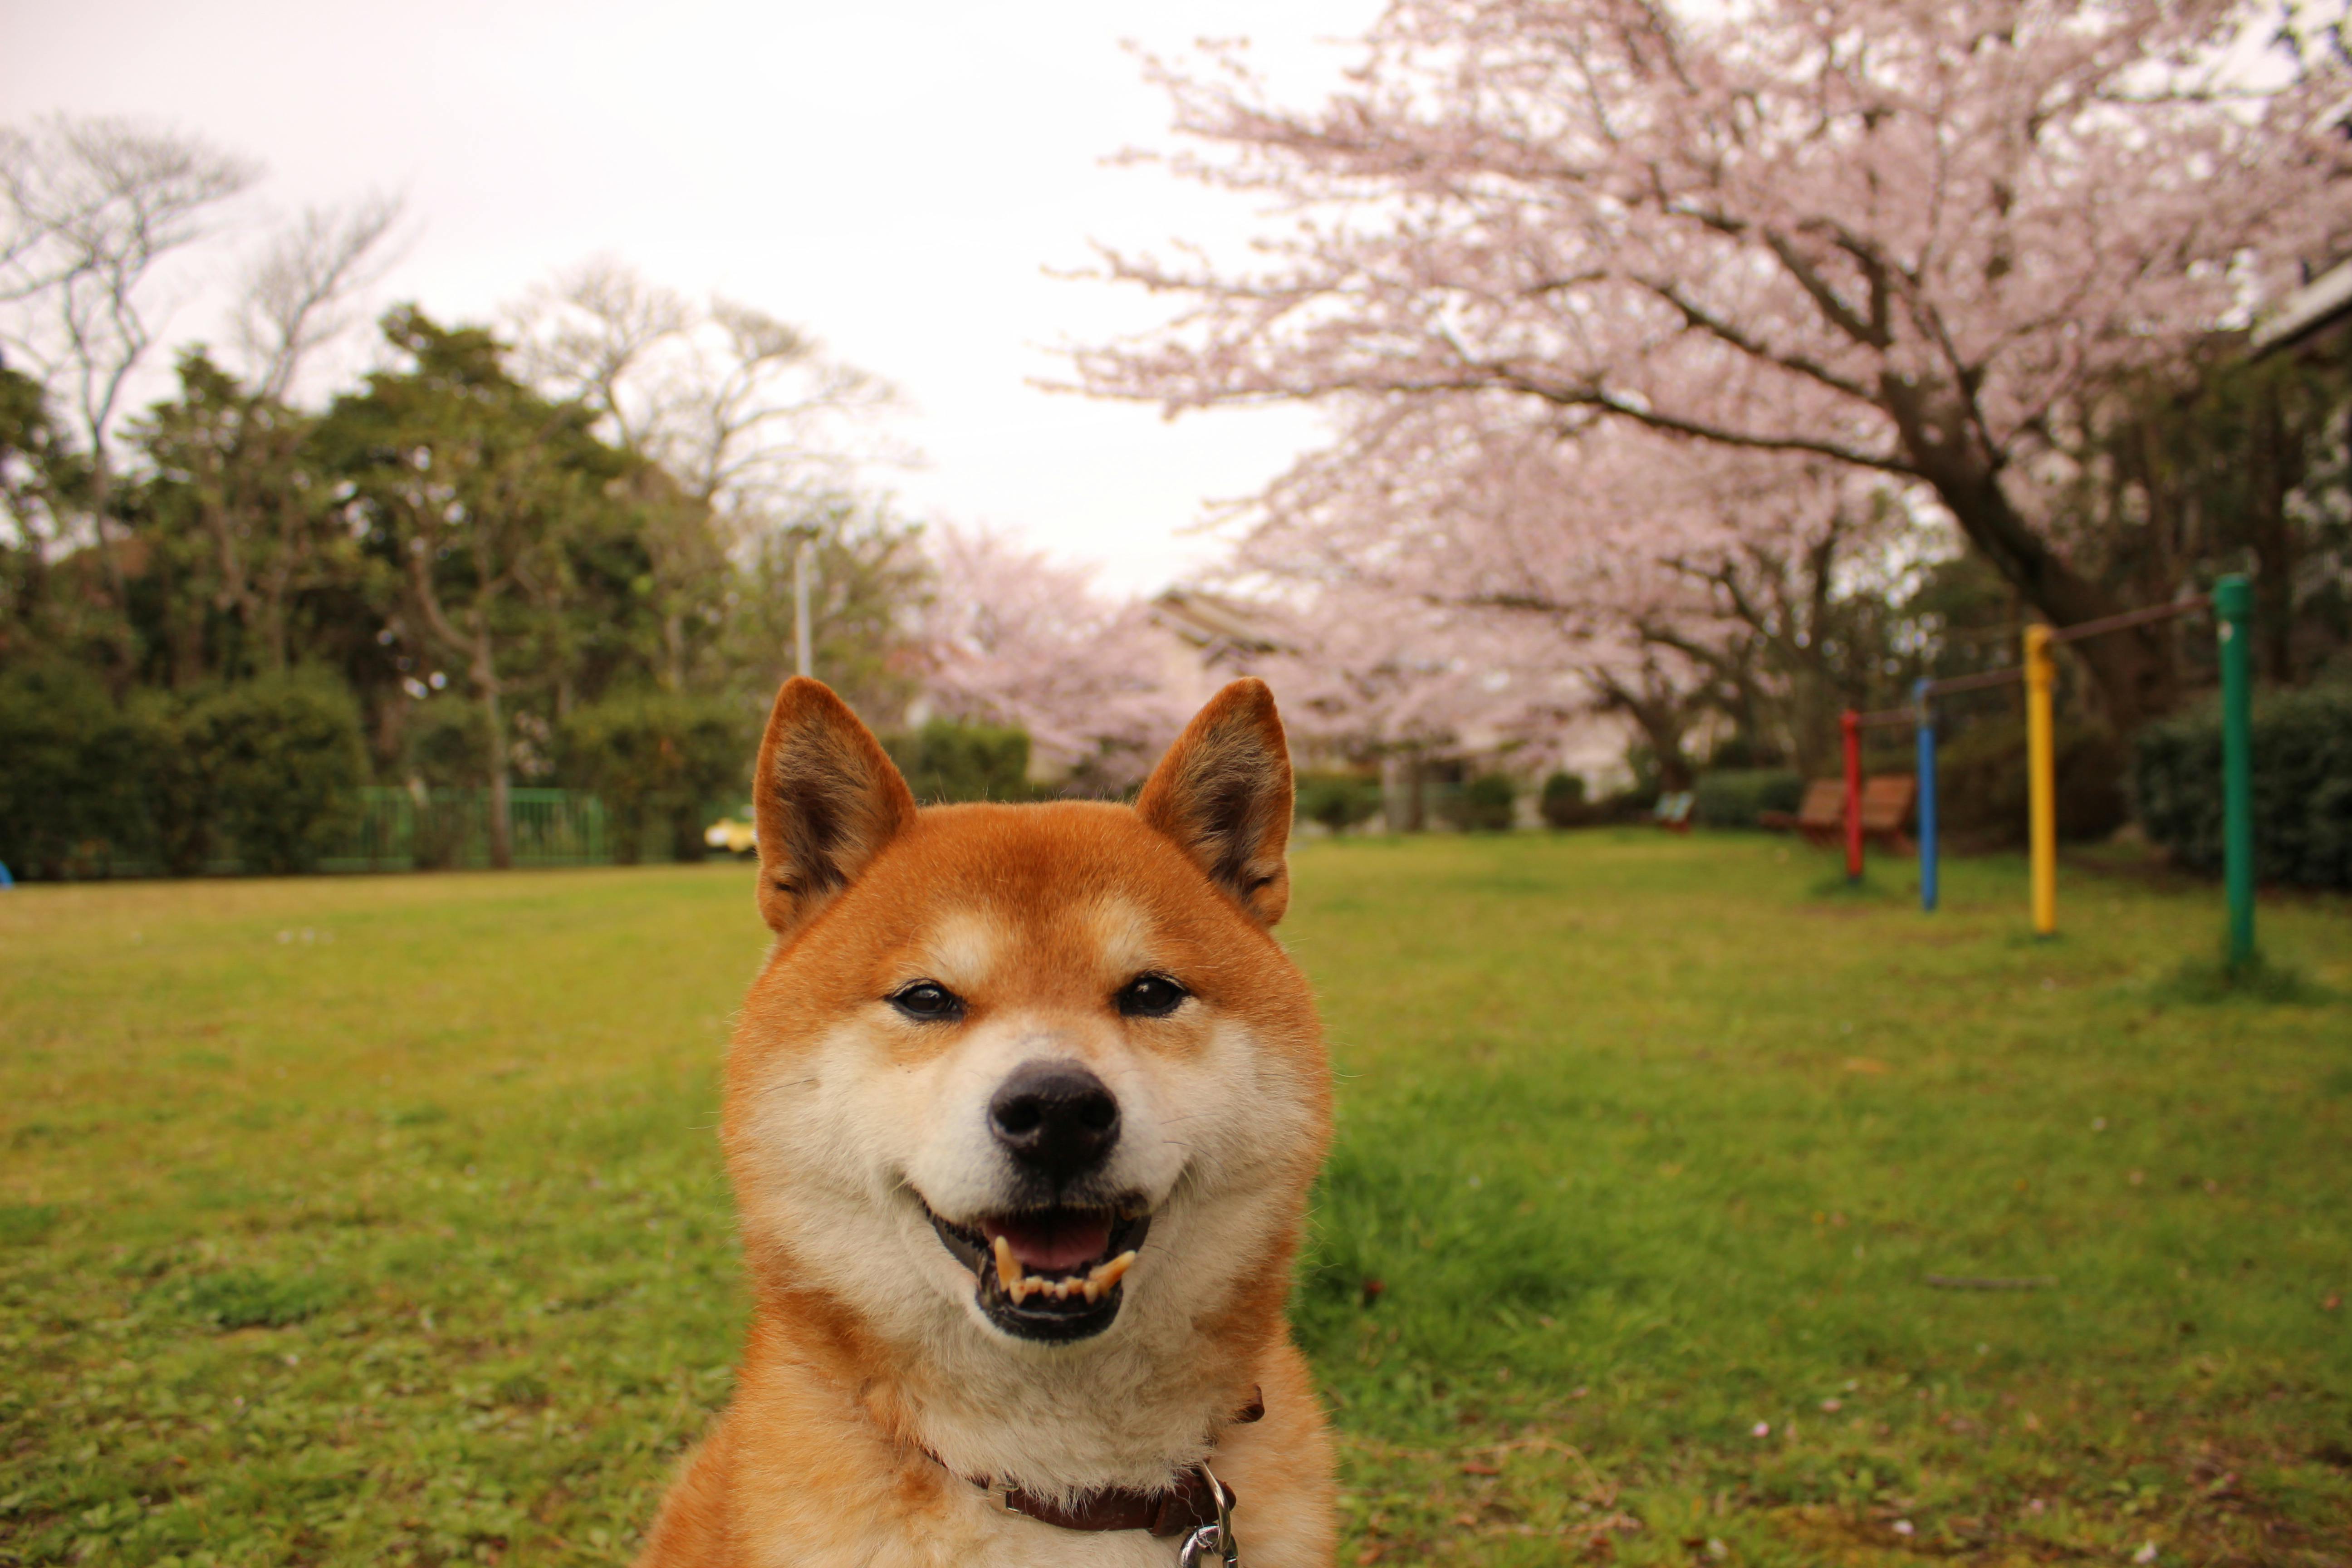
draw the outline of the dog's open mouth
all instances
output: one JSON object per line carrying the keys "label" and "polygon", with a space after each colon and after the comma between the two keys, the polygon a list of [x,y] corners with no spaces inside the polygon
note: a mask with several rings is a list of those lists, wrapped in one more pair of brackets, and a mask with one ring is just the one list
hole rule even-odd
{"label": "dog's open mouth", "polygon": [[1134,1262],[1150,1225],[1150,1215],[1104,1208],[1050,1208],[982,1217],[971,1226],[953,1224],[927,1210],[932,1227],[949,1251],[975,1274],[979,1306],[998,1327],[1024,1338],[1062,1341],[1088,1337],[1107,1328],[1120,1310],[1121,1280]]}

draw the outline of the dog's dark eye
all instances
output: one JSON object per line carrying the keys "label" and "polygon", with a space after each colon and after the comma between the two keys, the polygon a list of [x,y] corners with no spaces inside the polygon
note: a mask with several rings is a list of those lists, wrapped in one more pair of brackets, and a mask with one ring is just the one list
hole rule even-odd
{"label": "dog's dark eye", "polygon": [[951,1021],[961,1017],[964,1011],[963,1000],[936,982],[926,980],[910,984],[890,995],[889,1001],[908,1017],[923,1022]]}
{"label": "dog's dark eye", "polygon": [[1117,994],[1115,1000],[1118,1011],[1124,1016],[1155,1017],[1166,1016],[1176,1009],[1190,994],[1181,984],[1165,975],[1148,973],[1131,981]]}

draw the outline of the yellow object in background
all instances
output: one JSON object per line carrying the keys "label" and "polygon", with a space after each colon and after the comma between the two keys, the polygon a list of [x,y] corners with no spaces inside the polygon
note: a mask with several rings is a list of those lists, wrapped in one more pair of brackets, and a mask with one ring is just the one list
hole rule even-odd
{"label": "yellow object in background", "polygon": [[722,818],[705,830],[706,846],[739,856],[748,856],[756,850],[756,830],[751,823],[733,818]]}

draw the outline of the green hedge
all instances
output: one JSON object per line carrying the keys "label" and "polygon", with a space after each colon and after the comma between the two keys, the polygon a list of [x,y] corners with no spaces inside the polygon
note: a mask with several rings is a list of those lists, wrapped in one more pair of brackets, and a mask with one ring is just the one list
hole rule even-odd
{"label": "green hedge", "polygon": [[192,815],[235,847],[246,869],[280,874],[310,871],[348,824],[367,772],[360,712],[347,687],[330,679],[298,674],[268,676],[215,689],[180,713],[178,756],[184,787],[198,789],[209,806]]}
{"label": "green hedge", "polygon": [[61,878],[91,854],[137,854],[144,837],[139,778],[151,745],[139,717],[121,710],[96,677],[71,666],[57,665],[13,671],[0,679],[0,859],[19,878]]}
{"label": "green hedge", "polygon": [[[1938,751],[1937,805],[1939,834],[1954,849],[1979,850],[2023,847],[2029,836],[2027,746],[2023,721],[1987,719]],[[2069,842],[2095,842],[2111,836],[2129,816],[2125,785],[2130,763],[2129,747],[2107,731],[2059,720],[2053,735],[2057,837]]]}
{"label": "green hedge", "polygon": [[1029,737],[1022,730],[933,719],[918,731],[889,737],[884,744],[919,803],[926,805],[982,801],[1019,802],[1035,799],[1040,792],[1027,779],[1031,748]]}
{"label": "green hedge", "polygon": [[116,704],[95,677],[76,668],[15,669],[0,679],[0,858],[21,875],[51,879],[101,872],[118,863],[149,864],[185,875],[226,854],[248,871],[282,873],[310,870],[346,823],[365,767],[359,713],[348,691],[331,678],[293,671],[184,693],[142,692],[128,706]]}
{"label": "green hedge", "polygon": [[1790,769],[1717,769],[1701,776],[1694,786],[1693,818],[1698,825],[1713,828],[1755,828],[1764,811],[1794,812],[1800,807],[1806,783],[1801,774]]}
{"label": "green hedge", "polygon": [[488,713],[481,702],[453,693],[440,693],[411,707],[405,715],[403,751],[405,776],[420,781],[429,788],[479,788],[488,785],[490,775],[491,734]]}
{"label": "green hedge", "polygon": [[1544,822],[1552,828],[1564,829],[1591,826],[1607,819],[1606,807],[1589,800],[1586,782],[1580,774],[1559,770],[1546,777],[1538,796],[1538,811]]}
{"label": "green hedge", "polygon": [[755,746],[750,714],[720,700],[665,693],[635,693],[611,697],[573,711],[560,725],[558,746],[564,775],[598,794],[608,818],[615,860],[625,865],[640,861],[648,833],[663,833],[677,860],[699,861],[705,858],[704,807],[743,795]]}
{"label": "green hedge", "polygon": [[1378,778],[1345,771],[1308,771],[1297,773],[1294,784],[1295,813],[1297,819],[1319,823],[1335,833],[1342,833],[1379,815],[1384,800]]}
{"label": "green hedge", "polygon": [[1458,793],[1441,802],[1442,815],[1457,827],[1469,832],[1503,832],[1514,826],[1514,809],[1517,793],[1517,783],[1507,774],[1493,773],[1472,777]]}
{"label": "green hedge", "polygon": [[[2352,688],[2328,687],[2264,694],[2255,700],[2252,717],[2252,796],[2257,875],[2263,881],[2352,889]],[[2150,839],[2168,848],[2179,865],[2218,875],[2223,862],[2220,714],[2214,704],[2145,728],[2136,740],[2133,787],[2140,821]]]}

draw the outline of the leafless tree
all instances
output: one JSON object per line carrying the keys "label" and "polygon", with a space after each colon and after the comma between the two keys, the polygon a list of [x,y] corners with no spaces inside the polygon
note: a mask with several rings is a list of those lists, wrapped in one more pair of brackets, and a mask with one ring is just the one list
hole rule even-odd
{"label": "leafless tree", "polygon": [[585,402],[606,420],[610,438],[666,468],[690,496],[726,516],[744,516],[814,491],[834,494],[856,461],[881,454],[849,438],[849,425],[893,402],[896,392],[878,377],[830,358],[814,338],[760,310],[719,297],[699,306],[610,258],[596,258],[558,275],[513,310],[520,371],[550,394]]}
{"label": "leafless tree", "polygon": [[117,118],[52,116],[26,130],[0,129],[0,341],[45,384],[78,423],[90,459],[89,516],[118,604],[122,600],[121,569],[110,540],[111,475],[110,438],[131,380],[156,342],[162,306],[152,297],[156,268],[166,257],[205,237],[211,213],[257,178],[257,168],[194,137]]}
{"label": "leafless tree", "polygon": [[517,367],[527,378],[551,391],[585,402],[602,413],[620,446],[644,453],[656,443],[664,417],[664,397],[637,388],[658,352],[685,339],[694,328],[696,313],[685,298],[608,258],[595,258],[558,275],[511,312],[518,331]]}
{"label": "leafless tree", "polygon": [[602,417],[604,436],[663,470],[675,495],[651,496],[666,517],[646,531],[664,626],[664,679],[675,689],[685,682],[696,585],[711,582],[730,552],[836,505],[861,461],[895,457],[856,427],[896,398],[887,382],[830,358],[814,338],[761,310],[719,297],[700,306],[609,258],[599,257],[558,275],[511,311],[521,374],[550,395],[583,402]]}
{"label": "leafless tree", "polygon": [[230,327],[254,390],[264,398],[283,401],[290,393],[307,358],[355,323],[357,298],[386,272],[398,257],[387,244],[404,206],[399,196],[375,194],[345,207],[313,207],[276,234],[247,269]]}

